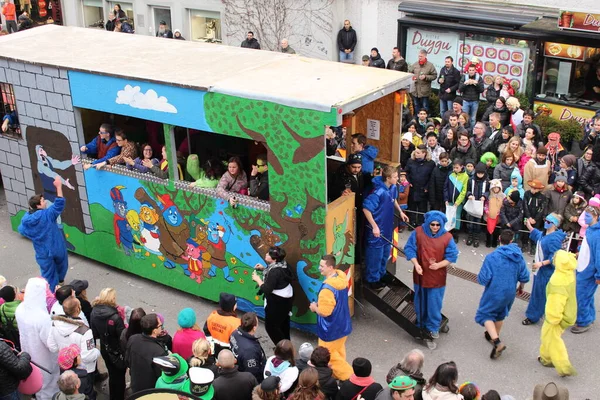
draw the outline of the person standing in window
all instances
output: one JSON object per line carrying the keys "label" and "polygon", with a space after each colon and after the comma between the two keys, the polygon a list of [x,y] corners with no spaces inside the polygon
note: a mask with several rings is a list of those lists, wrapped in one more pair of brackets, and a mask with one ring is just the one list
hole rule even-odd
{"label": "person standing in window", "polygon": [[235,196],[236,193],[246,195],[248,194],[248,182],[246,174],[242,167],[241,160],[237,157],[231,157],[228,162],[227,171],[222,176],[217,187],[217,194],[222,198],[229,200],[230,204],[234,205],[236,201]]}
{"label": "person standing in window", "polygon": [[126,164],[125,158],[131,159],[135,159],[137,156],[137,151],[135,143],[129,141],[125,133],[122,129],[117,128],[115,131],[115,140],[120,150],[119,154],[95,165],[96,169],[99,169],[107,165],[111,165]]}
{"label": "person standing in window", "polygon": [[9,34],[12,33],[17,32],[16,14],[16,10],[15,5],[8,0],[3,1],[2,13],[5,17],[6,23],[6,27]]}
{"label": "person standing in window", "polygon": [[127,15],[125,13],[122,9],[120,5],[121,4],[115,4],[113,9],[113,13],[116,19],[118,20],[127,19]]}
{"label": "person standing in window", "polygon": [[171,39],[173,38],[173,32],[170,30],[165,21],[160,21],[159,25],[159,29],[156,34],[156,37],[168,38]]}
{"label": "person standing in window", "polygon": [[260,45],[256,38],[254,38],[254,34],[251,30],[247,34],[247,38],[241,43],[241,47],[244,48],[256,49],[261,50]]}
{"label": "person standing in window", "polygon": [[[154,164],[150,159],[145,159],[142,161],[142,165],[150,170],[151,173],[159,178],[164,179],[169,179],[169,168],[167,155],[166,150],[166,146],[163,146],[161,151],[163,159],[157,164]],[[181,168],[179,164],[177,166],[179,180],[183,180],[183,176]]]}
{"label": "person standing in window", "polygon": [[250,182],[250,188],[249,192],[251,197],[256,197],[262,200],[269,200],[268,166],[266,154],[262,154],[257,157],[256,165],[253,165],[252,168]]}

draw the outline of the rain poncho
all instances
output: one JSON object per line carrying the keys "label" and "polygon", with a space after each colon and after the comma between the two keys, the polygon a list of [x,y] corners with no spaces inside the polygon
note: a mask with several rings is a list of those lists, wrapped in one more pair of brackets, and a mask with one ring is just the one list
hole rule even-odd
{"label": "rain poncho", "polygon": [[507,245],[503,245],[499,247],[493,252],[487,255],[484,261],[478,276],[478,282],[485,287],[478,309],[476,313],[475,320],[479,325],[484,325],[485,321],[502,321],[507,317],[515,299],[517,284],[519,282],[524,283],[528,282],[530,277],[526,262],[517,244],[512,243]]}
{"label": "rain poncho", "polygon": [[[33,362],[35,362],[51,372],[51,375],[42,370],[43,380],[43,384],[42,388],[36,395],[36,400],[50,400],[54,394],[58,391],[57,381],[60,374],[56,353],[52,353],[47,346],[47,342],[49,337],[51,326],[51,318],[47,311],[46,298],[46,281],[40,278],[30,278],[26,286],[24,300],[17,308],[15,315],[19,329],[21,345],[22,351],[29,353]],[[53,221],[52,225],[57,226]]]}
{"label": "rain poncho", "polygon": [[562,376],[569,375],[575,375],[576,371],[570,363],[566,347],[561,337],[564,330],[575,323],[577,312],[576,287],[575,271],[577,264],[574,254],[559,249],[554,258],[555,271],[550,279],[546,290],[547,294],[547,303],[545,309],[545,319],[541,334],[540,361],[545,365],[553,365],[558,373]]}
{"label": "rain poncho", "polygon": [[[534,323],[536,323],[543,316],[546,302],[546,287],[550,278],[554,271],[554,264],[542,266],[534,277],[530,300],[526,312],[526,317]],[[556,251],[560,250],[566,235],[562,230],[557,230],[549,234],[543,235],[541,231],[537,229],[533,229],[530,234],[530,239],[537,244],[542,253],[540,257],[540,261],[548,260],[552,260]]]}
{"label": "rain poncho", "polygon": [[[598,285],[596,282],[600,280],[600,222],[587,227],[586,235],[580,251],[578,272],[577,273],[577,302],[578,308],[577,321],[577,325],[582,327],[587,326],[594,322],[596,318],[596,312],[594,302],[595,295]],[[583,246],[587,246],[589,250],[586,252]]]}

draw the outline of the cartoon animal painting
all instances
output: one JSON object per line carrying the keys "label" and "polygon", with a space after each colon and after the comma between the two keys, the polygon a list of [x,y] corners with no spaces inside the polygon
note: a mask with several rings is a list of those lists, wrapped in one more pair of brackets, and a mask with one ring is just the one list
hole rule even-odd
{"label": "cartoon animal painting", "polygon": [[110,195],[113,205],[115,213],[113,219],[113,225],[115,238],[117,246],[122,248],[127,256],[133,252],[133,235],[131,231],[131,228],[126,218],[127,212],[127,204],[122,195],[121,189],[126,189],[122,186],[115,186],[110,191]]}
{"label": "cartoon animal painting", "polygon": [[142,248],[143,248],[141,239],[141,235],[140,231],[141,225],[139,214],[134,210],[129,210],[126,214],[126,219],[130,227],[133,238],[133,248],[134,254],[136,258],[142,258]]}
{"label": "cartoon animal painting", "polygon": [[190,231],[188,223],[182,216],[169,194],[164,194],[159,197],[161,207],[149,196],[145,189],[140,187],[135,191],[135,198],[141,203],[146,203],[156,210],[162,210],[156,222],[156,225],[160,233],[159,237],[160,243],[159,251],[165,257],[164,264],[165,267],[171,269],[180,264],[186,276],[192,275],[188,269],[188,261],[184,257],[186,254],[187,245],[186,241],[190,236]]}
{"label": "cartoon animal painting", "polygon": [[226,245],[229,240],[231,233],[229,226],[226,228],[218,223],[210,221],[208,225],[207,250],[211,256],[211,267],[208,273],[208,276],[215,277],[217,273],[217,268],[222,269],[225,281],[233,282],[234,278],[230,276],[229,267],[226,260]]}
{"label": "cartoon animal painting", "polygon": [[332,247],[332,253],[336,258],[338,265],[348,264],[353,264],[354,261],[351,250],[354,244],[351,231],[347,231],[348,217],[348,213],[347,211],[345,217],[342,223],[338,225],[336,219],[333,220],[333,235],[334,239]]}
{"label": "cartoon animal painting", "polygon": [[279,244],[281,240],[279,236],[269,227],[263,230],[259,230],[259,235],[254,234],[250,238],[250,244],[263,260],[270,248]]}
{"label": "cartoon animal painting", "polygon": [[188,259],[188,270],[190,273],[190,278],[195,279],[198,283],[202,283],[203,273],[203,264],[202,255],[206,252],[206,248],[197,243],[195,240],[191,238],[187,240],[187,245],[186,254],[183,258]]}
{"label": "cartoon animal painting", "polygon": [[159,218],[157,211],[148,203],[142,203],[140,207],[139,218],[143,223],[140,234],[142,244],[147,251],[154,254],[161,255],[160,250],[160,233],[156,224]]}

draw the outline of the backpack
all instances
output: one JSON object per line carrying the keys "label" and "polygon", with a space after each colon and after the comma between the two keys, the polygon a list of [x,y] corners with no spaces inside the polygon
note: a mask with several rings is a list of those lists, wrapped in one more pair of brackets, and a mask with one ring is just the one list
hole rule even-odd
{"label": "backpack", "polygon": [[6,313],[4,305],[0,306],[0,311],[6,322],[5,324],[0,324],[0,338],[2,338],[12,342],[17,350],[21,351],[19,332],[15,325],[15,316],[9,317]]}

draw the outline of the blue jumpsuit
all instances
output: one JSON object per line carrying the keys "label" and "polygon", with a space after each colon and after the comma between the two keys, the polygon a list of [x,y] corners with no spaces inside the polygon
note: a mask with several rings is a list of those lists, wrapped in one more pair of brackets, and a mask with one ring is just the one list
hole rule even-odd
{"label": "blue jumpsuit", "polygon": [[32,241],[36,255],[36,260],[40,267],[42,276],[48,283],[51,290],[53,293],[58,282],[64,281],[68,268],[68,257],[64,237],[56,222],[65,207],[65,199],[62,197],[57,197],[53,205],[45,209],[41,210],[31,211],[24,215],[18,229],[19,233]]}
{"label": "blue jumpsuit", "polygon": [[[533,285],[530,300],[526,312],[526,317],[533,323],[537,323],[544,314],[546,303],[546,287],[555,269],[554,264],[544,266],[539,269],[533,279]],[[533,229],[530,234],[530,240],[535,243],[540,242],[543,253],[543,260],[549,260],[552,262],[555,252],[561,249],[564,240],[567,235],[561,230],[557,230],[549,234],[544,235],[539,229]]]}
{"label": "blue jumpsuit", "polygon": [[590,252],[590,257],[588,266],[582,272],[577,272],[576,279],[577,315],[576,325],[582,327],[586,327],[595,321],[596,315],[594,300],[595,293],[598,286],[595,281],[600,280],[600,223],[597,223],[587,228],[585,239],[588,244]]}
{"label": "blue jumpsuit", "polygon": [[483,326],[486,321],[502,321],[507,317],[515,299],[517,283],[525,283],[529,281],[530,277],[529,271],[525,260],[520,249],[515,243],[507,245],[502,245],[486,257],[478,275],[478,281],[481,285],[485,286],[475,318],[476,322]]}

